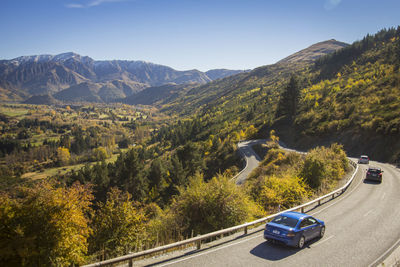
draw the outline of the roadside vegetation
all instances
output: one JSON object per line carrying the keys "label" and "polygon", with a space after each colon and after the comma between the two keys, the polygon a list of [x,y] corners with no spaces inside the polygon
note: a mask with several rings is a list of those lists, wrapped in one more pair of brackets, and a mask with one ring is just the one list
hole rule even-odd
{"label": "roadside vegetation", "polygon": [[350,169],[348,160],[342,146],[337,144],[333,144],[329,147],[317,147],[309,151],[305,155],[300,153],[287,151],[279,147],[277,141],[279,140],[272,130],[270,139],[275,141],[270,141],[264,146],[264,150],[267,151],[264,159],[256,169],[251,173],[244,186],[247,192],[256,203],[263,208],[266,212],[271,213],[298,205],[316,197],[328,193],[337,187],[339,182]]}

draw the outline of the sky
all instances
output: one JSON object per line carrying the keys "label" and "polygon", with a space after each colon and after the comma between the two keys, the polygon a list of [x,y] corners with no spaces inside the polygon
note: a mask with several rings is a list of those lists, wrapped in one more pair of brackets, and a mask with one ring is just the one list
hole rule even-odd
{"label": "sky", "polygon": [[333,39],[349,43],[362,39],[367,33],[372,34],[382,29],[400,25],[400,0],[395,0],[0,0],[0,59],[12,59],[20,56],[72,52],[98,60],[140,60],[168,66],[178,70],[197,69],[203,71],[219,68],[236,69],[251,69],[264,65],[272,64],[289,55],[318,42]]}

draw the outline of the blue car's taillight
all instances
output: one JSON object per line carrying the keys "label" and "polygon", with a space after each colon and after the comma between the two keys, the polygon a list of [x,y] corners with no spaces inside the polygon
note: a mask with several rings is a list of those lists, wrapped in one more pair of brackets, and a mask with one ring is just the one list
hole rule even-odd
{"label": "blue car's taillight", "polygon": [[289,237],[294,237],[295,235],[295,233],[293,232],[288,232],[286,236]]}

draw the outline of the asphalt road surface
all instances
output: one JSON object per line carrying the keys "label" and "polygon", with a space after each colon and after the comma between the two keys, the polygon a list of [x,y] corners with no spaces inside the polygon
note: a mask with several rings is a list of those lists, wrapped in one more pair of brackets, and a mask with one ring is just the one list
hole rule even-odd
{"label": "asphalt road surface", "polygon": [[[326,222],[326,232],[324,238],[308,243],[302,250],[268,243],[263,239],[262,227],[251,234],[226,241],[198,251],[193,250],[173,253],[141,262],[134,263],[134,265],[163,266],[375,266],[384,260],[387,255],[399,245],[400,241],[400,169],[390,165],[371,161],[369,165],[361,165],[353,182],[346,192],[337,198],[307,212]],[[384,170],[382,183],[364,181],[367,166],[378,166]]]}
{"label": "asphalt road surface", "polygon": [[246,180],[251,171],[257,167],[262,159],[258,156],[252,148],[252,146],[258,144],[262,144],[266,142],[266,140],[262,139],[258,139],[260,140],[253,140],[241,142],[238,145],[239,152],[240,152],[245,159],[246,163],[245,167],[239,174],[235,179],[236,180],[236,184],[240,185],[241,184]]}

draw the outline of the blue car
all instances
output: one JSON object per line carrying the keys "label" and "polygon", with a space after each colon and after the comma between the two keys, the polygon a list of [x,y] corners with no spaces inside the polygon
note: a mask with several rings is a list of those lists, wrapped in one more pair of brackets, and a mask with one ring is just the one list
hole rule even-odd
{"label": "blue car", "polygon": [[275,217],[271,222],[267,222],[264,233],[264,238],[268,241],[276,241],[283,244],[294,247],[303,248],[304,244],[308,241],[312,239],[324,236],[325,230],[325,224],[324,222],[304,213],[292,212],[285,212]]}

